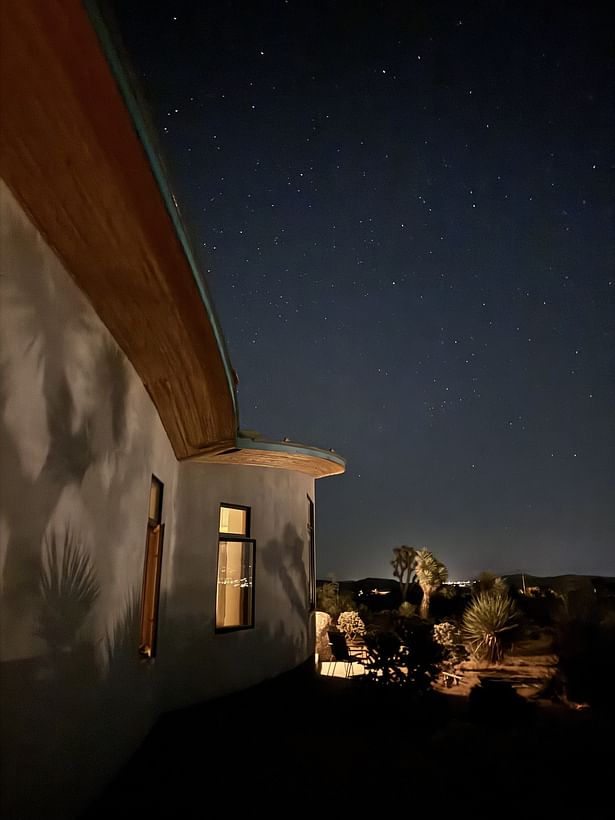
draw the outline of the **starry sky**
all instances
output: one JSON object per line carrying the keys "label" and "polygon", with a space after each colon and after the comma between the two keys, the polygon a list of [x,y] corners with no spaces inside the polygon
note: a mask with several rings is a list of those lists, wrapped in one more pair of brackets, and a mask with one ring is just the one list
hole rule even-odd
{"label": "starry sky", "polygon": [[468,578],[486,569],[496,572],[615,574],[615,255],[613,18],[598,4],[491,2],[213,2],[115,2],[109,5],[145,98],[180,209],[207,276],[238,380],[241,427],[335,450],[348,458],[348,473],[317,484],[317,576],[391,577],[392,548],[401,544],[427,547],[448,566],[451,578]]}

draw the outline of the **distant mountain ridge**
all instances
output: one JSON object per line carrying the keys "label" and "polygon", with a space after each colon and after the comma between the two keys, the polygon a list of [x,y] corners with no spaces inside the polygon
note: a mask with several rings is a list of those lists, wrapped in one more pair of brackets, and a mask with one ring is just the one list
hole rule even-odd
{"label": "distant mountain ridge", "polygon": [[[524,582],[526,587],[548,587],[557,592],[566,593],[573,591],[607,591],[615,593],[615,577],[611,576],[587,575],[568,574],[553,576],[539,576],[523,573],[501,575],[510,587],[522,589]],[[377,589],[394,591],[399,589],[399,582],[393,578],[387,578],[367,577],[362,579],[354,580],[341,580],[337,582],[341,590],[352,591]],[[316,582],[319,586],[331,580],[329,579],[320,579]]]}
{"label": "distant mountain ridge", "polygon": [[524,582],[526,587],[538,586],[550,588],[557,592],[587,591],[611,589],[615,590],[615,577],[591,575],[580,575],[568,574],[556,576],[537,576],[521,573],[502,576],[509,585],[522,589]]}

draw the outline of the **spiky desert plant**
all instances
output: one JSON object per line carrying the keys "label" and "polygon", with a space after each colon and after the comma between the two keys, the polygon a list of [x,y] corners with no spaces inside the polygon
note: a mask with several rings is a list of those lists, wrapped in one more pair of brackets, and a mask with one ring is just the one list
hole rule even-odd
{"label": "spiky desert plant", "polygon": [[429,613],[430,598],[448,578],[448,572],[446,566],[441,562],[428,550],[423,549],[416,552],[416,565],[415,569],[416,577],[423,593],[423,598],[421,603],[420,612],[421,617],[427,618]]}
{"label": "spiky desert plant", "polygon": [[487,592],[481,592],[476,595],[464,613],[462,629],[465,642],[470,652],[475,658],[493,663],[498,663],[502,660],[505,648],[512,642],[513,635],[519,624],[519,613],[513,600],[509,597],[492,590]]}

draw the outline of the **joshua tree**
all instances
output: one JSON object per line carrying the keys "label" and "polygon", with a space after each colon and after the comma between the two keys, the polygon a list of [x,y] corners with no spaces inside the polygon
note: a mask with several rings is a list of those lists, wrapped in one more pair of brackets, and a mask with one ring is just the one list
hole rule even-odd
{"label": "joshua tree", "polygon": [[337,617],[340,611],[339,606],[339,583],[333,579],[330,579],[321,586],[317,588],[317,609],[327,613],[333,618]]}
{"label": "joshua tree", "polygon": [[496,663],[502,659],[506,645],[510,643],[514,631],[518,625],[519,613],[513,600],[505,595],[493,590],[485,592],[479,592],[475,597],[466,610],[463,617],[463,634],[468,648],[472,655],[478,659]]}
{"label": "joshua tree", "polygon": [[432,553],[425,549],[421,549],[416,554],[416,564],[415,569],[416,577],[423,593],[423,598],[421,603],[420,612],[421,617],[427,618],[429,613],[430,598],[448,578],[448,572],[444,564],[434,557]]}
{"label": "joshua tree", "polygon": [[393,576],[399,579],[402,603],[406,600],[408,589],[413,580],[413,574],[415,570],[417,552],[415,548],[404,545],[393,549],[394,554],[394,558],[391,562],[393,569]]}

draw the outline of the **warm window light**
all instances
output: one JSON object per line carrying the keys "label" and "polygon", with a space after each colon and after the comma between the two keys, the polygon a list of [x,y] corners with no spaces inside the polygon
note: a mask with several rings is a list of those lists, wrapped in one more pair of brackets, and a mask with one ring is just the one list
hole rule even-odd
{"label": "warm window light", "polygon": [[220,629],[233,628],[252,625],[253,563],[254,543],[250,541],[221,541],[219,543],[218,578],[216,619],[216,627]]}
{"label": "warm window light", "polygon": [[254,601],[253,596],[253,583],[255,548],[255,542],[249,539],[250,531],[250,508],[221,504],[219,516],[219,538],[216,606],[216,629],[220,630],[245,628],[253,626]]}
{"label": "warm window light", "polygon": [[221,505],[220,509],[219,532],[222,533],[247,536],[247,508],[233,507]]}

